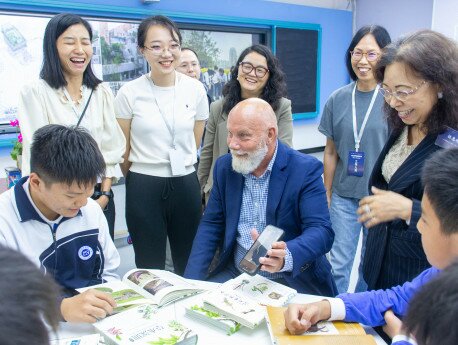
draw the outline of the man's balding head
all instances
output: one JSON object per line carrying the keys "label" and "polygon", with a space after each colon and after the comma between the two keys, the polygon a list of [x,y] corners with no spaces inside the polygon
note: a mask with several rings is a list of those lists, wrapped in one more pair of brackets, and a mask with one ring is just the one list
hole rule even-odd
{"label": "man's balding head", "polygon": [[263,174],[273,156],[276,147],[278,130],[276,116],[271,106],[263,100],[258,98],[249,98],[237,104],[229,113],[227,122],[228,134],[227,142],[233,158],[232,163],[233,169],[238,172],[243,174],[252,173],[257,177]]}
{"label": "man's balding head", "polygon": [[254,122],[261,126],[266,130],[269,128],[275,128],[275,135],[278,132],[277,121],[275,114],[270,104],[263,100],[259,98],[249,98],[238,103],[229,113],[228,118],[232,116],[237,116],[241,117],[245,121]]}

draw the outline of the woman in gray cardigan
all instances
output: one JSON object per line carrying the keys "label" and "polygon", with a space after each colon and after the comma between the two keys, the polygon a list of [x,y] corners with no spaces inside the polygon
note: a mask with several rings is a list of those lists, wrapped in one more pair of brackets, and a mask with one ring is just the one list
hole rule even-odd
{"label": "woman in gray cardigan", "polygon": [[221,156],[229,152],[227,144],[227,130],[226,125],[228,113],[241,100],[253,97],[261,98],[269,103],[275,112],[277,118],[279,139],[288,146],[292,146],[293,127],[292,120],[291,101],[284,97],[286,93],[286,85],[283,72],[280,68],[278,61],[267,46],[260,45],[252,45],[244,50],[239,57],[236,66],[231,72],[231,79],[225,86],[223,92],[223,98],[211,104],[209,117],[206,129],[205,137],[197,173],[201,188],[207,202],[213,183],[212,174],[215,161]]}

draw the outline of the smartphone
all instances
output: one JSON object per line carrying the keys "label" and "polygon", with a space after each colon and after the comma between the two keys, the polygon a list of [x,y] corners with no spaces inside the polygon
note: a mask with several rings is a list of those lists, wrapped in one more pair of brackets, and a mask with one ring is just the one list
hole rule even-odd
{"label": "smartphone", "polygon": [[278,241],[282,238],[284,234],[283,230],[272,225],[268,225],[261,233],[257,239],[250,248],[239,264],[239,268],[250,275],[255,275],[259,269],[261,265],[259,262],[259,259],[266,256],[267,252],[271,247],[272,243]]}

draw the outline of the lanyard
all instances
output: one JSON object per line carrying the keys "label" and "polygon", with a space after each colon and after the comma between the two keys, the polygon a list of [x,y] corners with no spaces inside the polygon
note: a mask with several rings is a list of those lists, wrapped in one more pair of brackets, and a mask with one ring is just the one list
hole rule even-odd
{"label": "lanyard", "polygon": [[172,125],[169,124],[166,117],[160,107],[157,100],[154,89],[154,81],[149,77],[146,78],[150,81],[150,85],[154,100],[160,114],[169,132],[172,137],[172,143],[171,147],[174,149],[176,148],[175,141],[175,107],[176,99],[175,101],[176,91],[176,85],[178,81],[178,75],[179,74],[175,73],[175,83],[173,89],[173,93],[172,114]]}
{"label": "lanyard", "polygon": [[355,145],[355,150],[357,153],[359,149],[362,136],[368,119],[374,104],[380,86],[378,83],[372,97],[371,101],[365,115],[359,134],[357,132],[356,110],[355,99],[355,91],[357,86],[357,82],[355,82],[355,85],[352,94],[352,110],[353,126],[353,130]]}

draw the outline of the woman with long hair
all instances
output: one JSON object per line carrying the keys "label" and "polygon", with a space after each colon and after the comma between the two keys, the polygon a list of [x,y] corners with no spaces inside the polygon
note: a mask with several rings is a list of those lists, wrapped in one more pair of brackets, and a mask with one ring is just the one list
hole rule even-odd
{"label": "woman with long hair", "polygon": [[78,15],[63,13],[55,16],[48,22],[45,32],[43,43],[43,62],[39,80],[23,88],[20,95],[18,110],[18,117],[20,121],[23,138],[23,175],[28,175],[30,171],[30,146],[33,134],[36,130],[48,124],[79,125],[87,129],[96,141],[106,163],[106,175],[96,187],[96,192],[93,197],[103,210],[108,222],[111,237],[114,238],[115,207],[111,188],[112,178],[116,177],[116,165],[121,162],[125,147],[125,138],[116,120],[113,105],[114,98],[109,86],[96,77],[91,68],[91,59],[93,55],[92,41],[93,35],[90,24]]}
{"label": "woman with long hair", "polygon": [[275,112],[277,119],[279,140],[292,147],[293,128],[292,123],[291,101],[286,98],[286,85],[283,73],[277,60],[268,47],[257,44],[247,48],[242,52],[237,61],[236,66],[231,72],[231,76],[223,90],[223,98],[212,103],[210,107],[210,114],[206,128],[204,143],[202,148],[198,170],[198,176],[201,189],[207,200],[213,184],[212,172],[216,159],[228,152],[226,123],[229,112],[241,100],[253,97],[261,98],[270,104]]}

